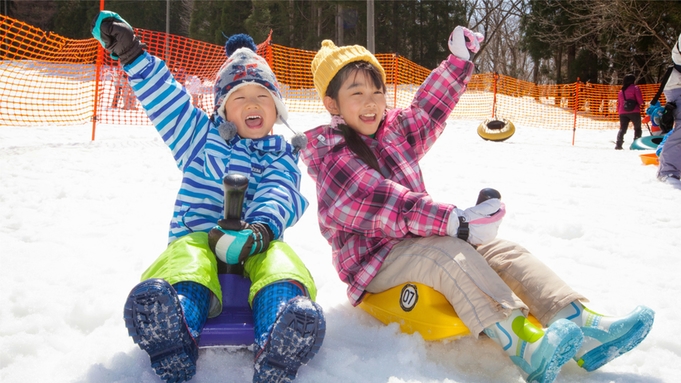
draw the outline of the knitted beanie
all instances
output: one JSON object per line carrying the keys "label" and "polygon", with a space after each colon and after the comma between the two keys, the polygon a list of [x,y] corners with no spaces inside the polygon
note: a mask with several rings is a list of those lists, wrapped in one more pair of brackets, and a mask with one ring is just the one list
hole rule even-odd
{"label": "knitted beanie", "polygon": [[321,99],[326,95],[326,91],[330,82],[338,72],[346,65],[352,62],[359,61],[365,61],[371,63],[381,72],[384,82],[386,82],[386,77],[384,69],[373,54],[365,48],[359,45],[337,47],[331,40],[324,40],[321,47],[312,61],[311,66],[315,87]]}
{"label": "knitted beanie", "polygon": [[287,123],[288,113],[282,98],[275,75],[265,60],[256,53],[257,48],[252,38],[245,34],[237,34],[229,38],[225,45],[227,60],[219,70],[214,86],[215,102],[215,112],[225,120],[218,128],[220,136],[227,141],[231,140],[237,133],[236,126],[227,120],[224,111],[224,105],[230,94],[240,87],[250,84],[257,84],[268,90],[272,95],[276,108],[278,117],[276,122],[283,124],[294,133],[290,143],[298,151],[305,147],[308,141],[304,134],[293,130]]}
{"label": "knitted beanie", "polygon": [[224,104],[231,93],[242,86],[249,84],[257,84],[270,91],[274,100],[278,116],[277,123],[284,123],[288,117],[287,108],[283,102],[276,78],[274,74],[264,58],[256,54],[257,48],[252,38],[245,34],[237,34],[229,38],[225,45],[225,52],[227,56],[227,60],[219,70],[214,86],[215,102],[215,110],[222,118],[226,120],[224,113]]}

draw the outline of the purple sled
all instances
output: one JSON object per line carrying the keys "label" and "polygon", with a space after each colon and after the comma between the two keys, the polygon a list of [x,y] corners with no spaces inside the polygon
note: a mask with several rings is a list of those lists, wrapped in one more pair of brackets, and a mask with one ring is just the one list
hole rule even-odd
{"label": "purple sled", "polygon": [[253,316],[251,308],[248,303],[248,298],[251,282],[249,278],[245,278],[238,274],[218,274],[218,276],[223,294],[223,308],[221,313],[216,317],[207,320],[200,337],[199,342],[199,347],[242,346],[249,346],[254,343],[254,339]]}

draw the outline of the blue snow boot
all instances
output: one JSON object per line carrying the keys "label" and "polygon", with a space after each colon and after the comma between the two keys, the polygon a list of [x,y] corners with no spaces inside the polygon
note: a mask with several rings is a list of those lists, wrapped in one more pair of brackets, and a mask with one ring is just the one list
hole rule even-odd
{"label": "blue snow boot", "polygon": [[295,379],[299,368],[304,364],[308,363],[319,350],[323,342],[325,331],[325,320],[322,309],[319,305],[303,295],[303,287],[293,281],[286,281],[266,286],[258,292],[253,301],[255,335],[256,339],[254,383],[288,383]]}
{"label": "blue snow boot", "polygon": [[185,321],[193,338],[198,342],[202,330],[206,322],[210,304],[210,291],[207,287],[195,282],[186,281],[174,284],[173,287],[177,293],[184,315]]}
{"label": "blue snow boot", "polygon": [[124,313],[124,318],[129,334],[140,348],[149,354],[151,365],[159,377],[167,383],[177,383],[190,380],[195,375],[198,356],[198,346],[191,334],[185,321],[180,301],[174,288],[163,279],[148,279],[135,286],[130,293],[125,304]]}
{"label": "blue snow boot", "polygon": [[598,314],[584,307],[583,315],[586,319],[581,329],[584,335],[584,345],[574,358],[581,367],[588,371],[596,370],[612,360],[631,350],[644,340],[651,329],[654,321],[654,311],[644,306],[638,306],[635,310],[625,317],[609,317]]}
{"label": "blue snow boot", "polygon": [[509,356],[515,365],[519,367],[525,380],[529,383],[549,383],[554,382],[562,366],[572,358],[581,347],[583,339],[582,333],[577,325],[566,319],[557,320],[546,329],[539,328],[533,324],[518,310],[514,310],[509,317],[489,327],[485,328],[484,333],[501,346]]}

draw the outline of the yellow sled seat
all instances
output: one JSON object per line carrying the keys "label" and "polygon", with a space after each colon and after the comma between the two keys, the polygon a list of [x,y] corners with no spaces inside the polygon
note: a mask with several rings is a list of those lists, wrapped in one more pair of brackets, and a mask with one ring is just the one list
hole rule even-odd
{"label": "yellow sled seat", "polygon": [[[451,339],[469,335],[470,331],[459,318],[451,305],[442,294],[430,287],[419,283],[406,283],[377,294],[367,293],[363,301],[359,306],[384,324],[398,323],[402,332],[410,334],[417,332],[427,341]],[[535,318],[530,316],[530,320],[536,325],[541,326]]]}

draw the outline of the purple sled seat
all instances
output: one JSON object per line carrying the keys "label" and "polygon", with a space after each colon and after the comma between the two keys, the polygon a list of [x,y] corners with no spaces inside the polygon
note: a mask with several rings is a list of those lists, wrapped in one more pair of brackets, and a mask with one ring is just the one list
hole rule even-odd
{"label": "purple sled seat", "polygon": [[223,308],[221,313],[216,317],[207,320],[200,337],[199,343],[199,347],[242,346],[249,346],[254,343],[254,339],[253,316],[251,308],[248,303],[248,296],[251,283],[249,278],[245,278],[238,274],[218,274],[218,276],[223,294]]}

